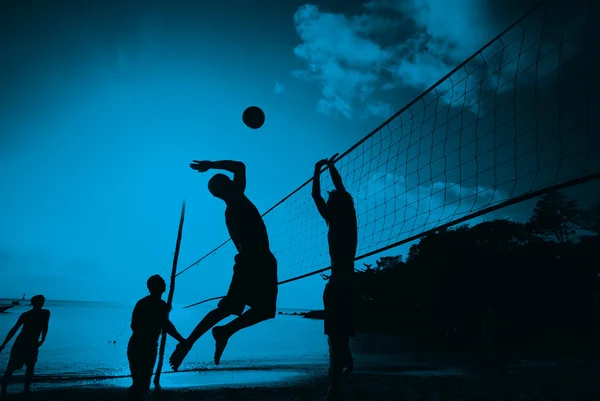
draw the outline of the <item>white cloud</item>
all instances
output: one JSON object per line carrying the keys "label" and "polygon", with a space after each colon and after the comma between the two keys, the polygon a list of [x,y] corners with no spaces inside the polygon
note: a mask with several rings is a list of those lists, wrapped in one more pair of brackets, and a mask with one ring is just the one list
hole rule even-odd
{"label": "white cloud", "polygon": [[[501,1],[483,2],[479,0],[371,0],[363,4],[365,12],[360,15],[347,15],[325,11],[314,5],[302,5],[294,15],[294,23],[301,42],[294,50],[297,57],[305,62],[304,69],[293,71],[294,77],[316,83],[321,91],[321,97],[316,108],[324,114],[338,113],[347,118],[382,114],[400,106],[386,104],[377,98],[380,91],[408,87],[421,91],[428,88],[489,41],[523,13],[527,9],[513,1]],[[524,57],[516,58],[523,49],[519,40],[512,48],[506,41],[490,48],[489,55],[502,53],[502,57],[473,60],[468,69],[459,70],[452,78],[439,86],[435,92],[446,103],[477,109],[480,86],[506,91],[512,90],[512,85],[505,85],[527,66]],[[539,40],[539,30],[534,33],[529,39],[533,41]],[[512,12],[499,11],[509,6]],[[529,63],[535,62],[531,53]],[[482,82],[483,75],[489,78]]]}
{"label": "white cloud", "polygon": [[322,96],[318,103],[318,110],[326,115],[336,111],[349,119],[354,116],[354,102],[365,103],[380,84],[380,73],[383,69],[385,61],[393,55],[379,45],[361,33],[365,28],[364,19],[337,14],[322,12],[315,5],[306,5],[299,8],[294,17],[296,29],[303,42],[294,49],[295,55],[306,62],[306,68],[292,72],[295,77],[318,83]]}
{"label": "white cloud", "polygon": [[278,81],[276,81],[274,88],[274,93],[279,94],[283,93],[285,90],[285,85],[282,84]]}
{"label": "white cloud", "polygon": [[[366,181],[354,183],[353,187],[349,188],[353,194],[359,218],[361,245],[360,253],[365,253],[424,232],[486,208],[507,199],[506,195],[494,188],[472,187],[453,182],[427,181],[420,183],[410,183],[406,177],[380,171],[369,175]],[[469,221],[469,224],[476,224],[491,216],[483,216]]]}
{"label": "white cloud", "polygon": [[386,118],[391,116],[394,111],[390,104],[379,101],[372,101],[366,104],[365,112],[366,116],[382,117]]}

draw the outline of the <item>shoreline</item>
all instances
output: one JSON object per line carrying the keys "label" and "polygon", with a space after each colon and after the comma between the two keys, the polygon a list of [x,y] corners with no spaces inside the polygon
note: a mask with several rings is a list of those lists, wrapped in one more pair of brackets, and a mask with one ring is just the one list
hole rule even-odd
{"label": "shoreline", "polygon": [[291,316],[300,317],[308,319],[319,320],[324,320],[325,316],[324,315],[325,311],[323,310],[307,310],[309,311],[301,312],[294,312],[290,313],[288,312],[278,311],[277,315],[287,316]]}
{"label": "shoreline", "polygon": [[[483,353],[476,350],[437,348],[419,346],[410,338],[378,334],[360,334],[351,342],[356,364],[356,370],[345,387],[346,400],[366,401],[370,400],[479,401],[490,400],[600,401],[600,364],[594,350],[588,348],[583,352],[563,354],[556,351],[522,352]],[[168,401],[226,401],[324,400],[327,390],[327,362],[291,363],[223,366],[187,370],[176,373],[162,372],[160,400]],[[22,395],[23,371],[19,371],[11,383],[7,400],[42,401],[52,400],[73,401],[126,400],[131,380],[129,376],[110,377],[106,376],[40,375],[35,378],[29,395]],[[499,366],[504,360],[510,364],[507,376]],[[154,394],[150,399],[155,400],[158,394]]]}
{"label": "shoreline", "polygon": [[[342,395],[344,400],[353,401],[393,401],[402,400],[445,401],[508,400],[557,401],[561,400],[596,401],[600,398],[600,384],[597,379],[600,370],[597,365],[592,369],[586,366],[575,369],[564,367],[553,368],[533,368],[512,369],[505,375],[492,371],[478,374],[437,376],[433,375],[408,375],[398,371],[372,373],[359,371],[350,376],[343,386]],[[166,386],[160,391],[151,390],[150,400],[179,401],[216,401],[237,400],[241,401],[310,400],[324,400],[327,392],[327,378],[324,373],[309,378],[277,382],[255,383],[251,385],[236,384],[218,385],[199,385],[173,389]],[[12,388],[6,400],[41,401],[59,400],[66,401],[97,401],[109,399],[116,401],[127,399],[127,388],[104,388],[90,386],[81,388],[41,389],[33,388],[29,395],[21,394],[22,390],[16,387]]]}
{"label": "shoreline", "polygon": [[[349,401],[396,401],[400,400],[423,401],[570,401],[600,401],[600,364],[592,353],[566,356],[549,353],[533,356],[527,362],[521,359],[524,355],[502,355],[511,359],[494,360],[493,356],[471,351],[446,351],[415,349],[412,343],[392,339],[397,348],[393,352],[383,337],[362,336],[356,343],[355,354],[356,370],[343,386],[343,399]],[[176,373],[164,372],[161,378],[162,390],[158,392],[152,389],[150,400],[175,401],[234,401],[324,400],[327,392],[327,364],[308,364],[302,365],[283,364],[257,367],[239,367],[190,370]],[[74,401],[127,400],[127,390],[131,383],[129,376],[107,380],[72,378],[53,383],[50,375],[34,380],[30,395],[22,394],[22,373],[10,385],[7,400],[38,401]],[[507,370],[500,368],[503,361],[510,363]]]}
{"label": "shoreline", "polygon": [[[510,349],[496,350],[483,347],[451,347],[419,344],[414,338],[374,333],[360,333],[350,342],[356,363],[357,373],[373,372],[377,374],[384,372],[402,372],[406,370],[435,373],[435,372],[460,369],[475,370],[501,360],[510,365],[518,365],[523,363],[560,364],[575,360],[600,365],[600,347],[587,346],[583,343],[576,349],[569,350],[558,348],[539,347],[532,346]],[[175,372],[164,370],[161,374],[165,381],[176,382],[178,377],[190,376],[221,381],[219,377],[228,377],[232,379],[222,385],[235,385],[237,378],[243,376],[245,381],[249,380],[253,383],[275,383],[293,376],[298,377],[312,377],[327,373],[329,358],[319,361],[307,360],[254,361],[249,363],[236,361],[218,366],[211,366],[192,367]],[[34,378],[34,383],[39,385],[64,387],[69,385],[86,386],[93,382],[95,386],[112,386],[111,381],[127,381],[131,378],[128,373],[118,375],[86,373],[38,373]],[[24,371],[17,371],[11,383],[22,383]],[[257,378],[245,379],[251,375]],[[269,377],[261,382],[261,377]]]}

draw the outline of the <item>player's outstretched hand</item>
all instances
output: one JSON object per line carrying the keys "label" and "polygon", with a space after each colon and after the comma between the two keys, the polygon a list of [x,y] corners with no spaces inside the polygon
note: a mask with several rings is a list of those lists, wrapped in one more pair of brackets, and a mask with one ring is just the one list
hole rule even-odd
{"label": "player's outstretched hand", "polygon": [[320,171],[324,165],[326,165],[328,161],[327,159],[321,159],[323,160],[319,160],[315,165],[315,170]]}
{"label": "player's outstretched hand", "polygon": [[337,153],[333,155],[330,159],[326,159],[326,165],[330,166],[339,154]]}
{"label": "player's outstretched hand", "polygon": [[318,161],[315,165],[315,169],[316,169],[320,170],[324,165],[330,166],[338,155],[338,153],[337,153],[328,159],[323,159]]}
{"label": "player's outstretched hand", "polygon": [[208,171],[211,167],[211,162],[209,161],[201,161],[195,160],[190,164],[190,168],[197,171],[201,173]]}

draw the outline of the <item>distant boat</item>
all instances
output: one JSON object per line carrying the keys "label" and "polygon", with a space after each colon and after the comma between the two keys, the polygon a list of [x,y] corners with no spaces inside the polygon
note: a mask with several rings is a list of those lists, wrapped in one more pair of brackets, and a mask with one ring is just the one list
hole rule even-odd
{"label": "distant boat", "polygon": [[0,306],[0,313],[2,313],[15,306],[13,305],[3,305],[5,306]]}
{"label": "distant boat", "polygon": [[[13,301],[12,304],[12,305],[16,306],[20,306],[21,304],[18,300],[17,301]],[[24,301],[25,301],[25,295],[24,293],[21,300]]]}

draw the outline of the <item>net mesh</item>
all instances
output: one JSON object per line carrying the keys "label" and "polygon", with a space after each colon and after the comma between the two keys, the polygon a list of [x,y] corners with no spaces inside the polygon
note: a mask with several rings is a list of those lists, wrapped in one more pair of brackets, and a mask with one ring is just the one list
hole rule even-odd
{"label": "net mesh", "polygon": [[[598,108],[598,101],[591,95],[599,85],[591,71],[589,52],[597,41],[592,18],[598,6],[590,2],[586,8],[569,9],[569,5],[542,5],[529,13],[378,128],[342,155],[336,164],[346,187],[354,197],[359,227],[358,257],[401,243],[437,227],[473,216],[493,207],[555,185],[598,173],[599,125],[591,111]],[[327,229],[312,200],[310,180],[265,214],[265,219],[273,250],[278,260],[280,280],[286,280],[329,266]],[[333,189],[329,173],[325,172],[321,178],[323,191]],[[225,247],[233,253],[234,247],[230,244]],[[198,264],[203,258],[180,273]]]}

